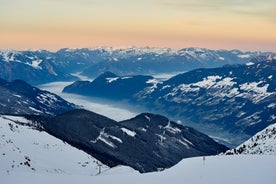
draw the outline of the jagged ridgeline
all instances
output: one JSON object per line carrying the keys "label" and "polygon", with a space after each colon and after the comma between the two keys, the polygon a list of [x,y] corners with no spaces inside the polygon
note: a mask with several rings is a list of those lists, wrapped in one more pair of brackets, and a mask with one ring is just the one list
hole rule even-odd
{"label": "jagged ridgeline", "polygon": [[248,62],[248,60],[261,54],[260,52],[244,52],[236,50],[229,51],[225,50],[212,50],[196,48],[189,48],[178,50],[153,48],[147,47],[134,47],[122,49],[116,49],[109,47],[98,47],[100,48],[89,49],[85,48],[81,49],[61,49],[56,52],[52,52],[44,50],[28,51],[0,50],[0,78],[10,81],[12,80],[21,79],[33,85],[35,85],[57,81],[73,81],[79,78],[71,74],[76,73],[82,74],[93,78],[106,71],[110,71],[120,75],[139,74],[151,74],[169,72],[189,71],[196,68],[221,66],[225,64],[235,64]]}

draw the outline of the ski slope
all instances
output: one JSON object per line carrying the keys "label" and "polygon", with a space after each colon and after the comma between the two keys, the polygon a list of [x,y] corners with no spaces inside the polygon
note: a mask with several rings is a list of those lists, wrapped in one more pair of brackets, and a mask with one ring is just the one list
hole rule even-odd
{"label": "ski slope", "polygon": [[38,184],[50,184],[60,183],[73,184],[77,183],[88,184],[94,183],[103,184],[117,183],[124,184],[166,184],[170,183],[201,184],[245,184],[258,184],[262,183],[269,184],[275,184],[276,178],[276,157],[269,155],[234,155],[230,156],[216,156],[206,157],[204,164],[202,157],[191,158],[182,160],[180,163],[170,169],[160,172],[141,174],[127,170],[115,170],[95,176],[91,176],[74,174],[67,175],[63,174],[35,173],[27,172],[29,173],[18,173],[14,172],[9,175],[1,173],[0,176],[1,180],[0,184],[15,184],[19,183]]}
{"label": "ski slope", "polygon": [[[14,173],[40,173],[65,174],[96,175],[99,171],[99,164],[101,165],[101,169],[104,170],[110,169],[108,167],[100,163],[100,162],[84,152],[75,148],[56,138],[44,132],[36,130],[29,126],[16,124],[15,122],[18,121],[28,124],[28,120],[20,117],[1,115],[0,118],[0,173],[11,175]],[[1,179],[6,177],[0,177]],[[0,184],[2,179],[0,180]]]}
{"label": "ski slope", "polygon": [[22,117],[8,116],[0,115],[0,184],[50,184],[60,183],[73,184],[77,183],[86,184],[96,183],[101,184],[119,183],[122,184],[161,184],[175,183],[196,184],[237,184],[241,183],[252,184],[257,184],[261,183],[270,184],[275,184],[276,178],[276,155],[223,155],[204,157],[199,157],[184,159],[172,168],[159,172],[141,174],[128,167],[121,166],[110,169],[106,166],[102,165],[102,172],[98,175],[98,161],[89,155],[57,139],[46,133],[35,130],[28,126],[16,124],[14,121],[19,120],[27,125],[28,121]]}

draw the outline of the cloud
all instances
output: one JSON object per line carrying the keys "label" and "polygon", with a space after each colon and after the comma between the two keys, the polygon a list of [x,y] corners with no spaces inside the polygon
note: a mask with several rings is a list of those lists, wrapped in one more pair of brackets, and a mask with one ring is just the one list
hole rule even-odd
{"label": "cloud", "polygon": [[184,9],[182,8],[189,9],[196,9],[194,10],[206,9],[211,10],[216,8],[219,7],[218,5],[214,4],[210,4],[202,2],[186,2],[170,1],[163,1],[159,3],[159,5],[167,7],[175,8],[179,8]]}
{"label": "cloud", "polygon": [[232,13],[241,15],[251,17],[265,19],[272,22],[276,24],[276,4],[275,6],[265,7],[257,7],[253,9],[243,8],[242,7],[233,9],[232,9],[227,10],[232,12]]}
{"label": "cloud", "polygon": [[165,6],[178,8],[195,9],[199,10],[202,9],[208,10],[221,9],[234,5],[235,5],[234,1],[230,1],[212,0],[200,0],[196,1],[180,0],[162,0],[158,1],[158,4]]}
{"label": "cloud", "polygon": [[101,1],[93,0],[41,0],[42,2],[55,3],[60,3],[64,4],[64,3],[66,4],[71,3],[69,4],[84,5],[95,5],[99,3]]}
{"label": "cloud", "polygon": [[264,0],[260,1],[254,0],[231,0],[233,1],[225,0],[200,0],[196,1],[180,0],[158,0],[157,4],[167,8],[171,8],[189,11],[196,13],[210,13],[219,14],[222,16],[225,14],[232,15],[247,16],[249,17],[266,19],[272,21],[276,23],[276,0]]}

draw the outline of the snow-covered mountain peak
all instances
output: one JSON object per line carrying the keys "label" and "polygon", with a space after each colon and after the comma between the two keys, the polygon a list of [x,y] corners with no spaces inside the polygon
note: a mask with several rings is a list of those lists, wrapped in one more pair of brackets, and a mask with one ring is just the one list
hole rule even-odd
{"label": "snow-covered mountain peak", "polygon": [[[119,47],[103,46],[102,46],[98,46],[100,47],[95,47],[87,49],[90,51],[98,51],[108,53],[111,55],[114,55],[114,53],[117,53],[117,55],[121,56],[140,55],[152,53],[160,55],[163,54],[176,54],[177,52],[178,51],[170,48],[148,47],[150,46],[141,47],[139,46]],[[63,51],[68,52],[72,52],[77,51],[82,49],[74,48],[65,48],[67,49],[62,49]]]}
{"label": "snow-covered mountain peak", "polygon": [[268,62],[269,61],[273,61],[274,60],[275,62],[276,58],[276,53],[271,53],[273,54],[269,54],[267,57]]}
{"label": "snow-covered mountain peak", "polygon": [[[1,57],[3,61],[8,63],[11,62],[16,62],[18,63],[27,65],[32,67],[35,69],[42,69],[40,65],[42,63],[43,59],[40,58],[33,53],[32,52],[24,51],[6,50],[0,50],[0,60],[1,62]],[[22,59],[22,57],[24,58],[26,59]]]}
{"label": "snow-covered mountain peak", "polygon": [[276,123],[274,123],[263,130],[259,132],[252,137],[248,140],[234,149],[228,151],[224,154],[255,154],[272,155],[276,155]]}
{"label": "snow-covered mountain peak", "polygon": [[0,57],[2,57],[5,62],[15,61],[15,55],[19,54],[20,52],[13,50],[8,49],[6,50],[0,50]]}
{"label": "snow-covered mountain peak", "polygon": [[250,63],[258,63],[263,62],[269,65],[270,65],[271,62],[275,62],[276,60],[276,53],[269,53],[265,54],[261,54],[256,57],[251,59],[249,62]]}
{"label": "snow-covered mountain peak", "polygon": [[187,47],[189,48],[184,48],[178,51],[187,51],[200,53],[204,52],[209,51],[209,49],[197,47]]}

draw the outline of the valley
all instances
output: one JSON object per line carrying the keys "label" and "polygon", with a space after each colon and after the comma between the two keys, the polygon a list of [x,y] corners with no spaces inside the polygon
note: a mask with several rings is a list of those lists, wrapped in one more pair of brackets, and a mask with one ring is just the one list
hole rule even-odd
{"label": "valley", "polygon": [[[12,80],[16,75],[9,73],[4,75],[7,80],[1,79],[0,88],[2,95],[0,99],[1,115],[0,119],[1,137],[0,151],[5,159],[0,168],[0,175],[9,183],[15,183],[19,177],[24,183],[30,176],[35,183],[39,177],[62,182],[71,178],[69,183],[78,180],[84,183],[91,181],[103,183],[114,182],[128,183],[132,182],[155,183],[165,183],[169,180],[180,181],[184,179],[192,183],[226,183],[225,178],[231,182],[245,182],[256,183],[263,181],[269,184],[273,182],[273,172],[262,173],[258,176],[241,172],[253,167],[252,173],[256,173],[260,165],[259,158],[267,163],[267,171],[274,169],[275,161],[275,86],[275,55],[268,53],[265,57],[258,52],[216,51],[194,48],[175,51],[149,48],[134,48],[122,50],[94,49],[61,49],[56,54],[47,51],[25,52],[1,52],[5,68],[14,65],[10,72],[18,67],[29,73],[24,78],[31,82],[31,85],[22,80]],[[167,70],[141,67],[142,62],[167,65],[165,58],[174,64],[181,56],[190,62],[189,66],[180,64],[178,69],[172,67]],[[229,65],[223,65],[214,58],[221,60],[223,54]],[[83,64],[93,57],[100,60],[90,62],[85,69]],[[229,176],[230,169],[234,171],[234,177]],[[88,74],[93,65],[95,73]],[[62,157],[66,160],[56,160],[56,156]],[[60,64],[55,63],[57,58],[61,59]],[[236,180],[243,175],[248,178]],[[82,58],[76,65],[75,59]],[[135,60],[131,65],[127,60]],[[241,59],[236,61],[232,57]],[[27,79],[29,74],[33,77]]]}
{"label": "valley", "polygon": [[196,0],[137,0],[0,0],[0,184],[177,184],[276,184],[276,8],[276,0]]}
{"label": "valley", "polygon": [[119,121],[134,117],[140,113],[145,112],[140,108],[135,108],[134,106],[128,105],[126,104],[128,103],[121,103],[117,101],[114,101],[100,98],[88,97],[83,96],[74,94],[62,93],[63,88],[68,85],[72,84],[72,82],[55,82],[51,83],[44,84],[37,86],[37,87],[43,90],[46,90],[56,94],[60,96],[64,99],[79,106],[79,107],[104,115],[113,119]]}

